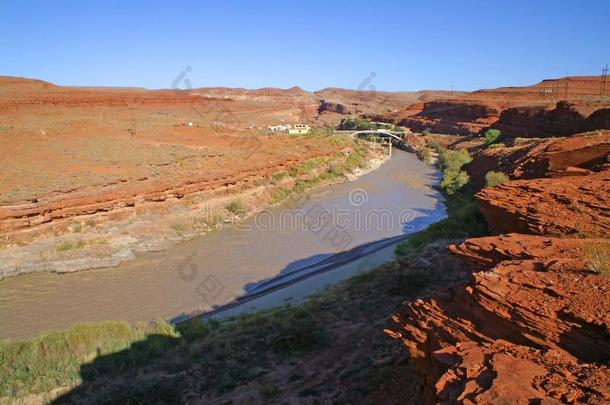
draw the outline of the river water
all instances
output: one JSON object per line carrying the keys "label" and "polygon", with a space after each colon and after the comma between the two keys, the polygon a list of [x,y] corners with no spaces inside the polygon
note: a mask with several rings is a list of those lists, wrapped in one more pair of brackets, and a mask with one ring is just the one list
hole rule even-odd
{"label": "river water", "polygon": [[133,321],[175,317],[200,311],[207,311],[252,291],[274,276],[294,271],[366,243],[417,231],[446,216],[440,194],[432,187],[438,183],[438,174],[435,169],[421,162],[412,154],[395,149],[391,159],[382,167],[356,180],[322,188],[308,195],[291,199],[284,204],[254,216],[239,225],[200,236],[161,252],[139,254],[136,259],[114,268],[100,269],[67,274],[37,273],[8,278],[0,282],[0,338],[26,338],[46,330],[64,328],[78,322],[120,319]]}

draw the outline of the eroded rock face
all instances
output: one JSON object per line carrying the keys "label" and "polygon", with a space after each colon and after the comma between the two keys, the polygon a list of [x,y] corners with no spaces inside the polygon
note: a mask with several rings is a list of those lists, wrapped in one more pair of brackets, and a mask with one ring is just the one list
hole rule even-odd
{"label": "eroded rock face", "polygon": [[610,111],[604,103],[599,105],[583,102],[571,102],[561,101],[552,107],[518,107],[510,108],[502,112],[499,119],[493,126],[499,129],[505,134],[519,136],[526,134],[533,137],[555,135],[568,135],[594,129],[610,128]]}
{"label": "eroded rock face", "polygon": [[498,237],[471,239],[458,246],[452,246],[451,251],[483,271],[475,272],[467,284],[426,299],[408,303],[394,317],[389,334],[403,342],[419,371],[421,393],[428,403],[439,402],[495,403],[506,401],[513,403],[529,403],[543,400],[586,403],[604,403],[610,400],[610,370],[607,366],[610,356],[610,276],[592,273],[583,252],[583,244],[598,243],[610,248],[608,241],[559,238],[512,234]]}
{"label": "eroded rock face", "polygon": [[491,231],[497,233],[513,232],[544,235],[590,235],[605,236],[610,235],[610,169],[585,176],[580,176],[513,181],[497,187],[484,189],[477,194],[478,204],[488,223]]}
{"label": "eroded rock face", "polygon": [[499,114],[498,109],[493,106],[486,103],[471,102],[464,100],[438,100],[422,103],[418,112],[413,106],[407,111],[413,115],[400,121],[400,125],[406,126],[417,131],[421,131],[425,129],[436,132],[465,135],[478,132],[494,123],[498,120]]}
{"label": "eroded rock face", "polygon": [[465,342],[438,351],[432,356],[450,367],[435,384],[438,400],[447,403],[482,403],[486,404],[503,403],[529,403],[539,401],[550,403],[557,401],[565,403],[602,403],[608,398],[604,386],[608,381],[607,368],[593,365],[580,363],[565,357],[560,353],[550,350],[546,351],[538,350],[528,347],[514,345],[502,340],[498,340],[488,345],[481,345],[474,342]]}
{"label": "eroded rock face", "polygon": [[564,136],[596,129],[610,129],[610,104],[606,98],[594,99],[590,96],[599,96],[600,77],[590,77],[572,77],[553,80],[545,80],[533,86],[509,87],[477,91],[465,94],[446,94],[436,97],[428,97],[425,103],[415,104],[399,112],[396,116],[398,122],[416,131],[428,129],[434,132],[467,135],[478,134],[490,127],[501,129],[503,133],[510,136],[529,137],[543,137]]}
{"label": "eroded rock face", "polygon": [[485,174],[490,171],[499,171],[505,173],[512,179],[530,179],[544,177],[559,177],[587,175],[594,171],[600,171],[608,162],[610,151],[610,131],[600,131],[562,138],[555,138],[539,141],[532,141],[512,147],[500,148],[487,148],[479,151],[472,162],[464,167],[476,187],[480,188],[485,185]]}

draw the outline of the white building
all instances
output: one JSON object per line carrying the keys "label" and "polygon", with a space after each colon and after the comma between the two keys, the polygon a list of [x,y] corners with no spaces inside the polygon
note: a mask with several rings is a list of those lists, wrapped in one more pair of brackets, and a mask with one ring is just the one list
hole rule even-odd
{"label": "white building", "polygon": [[291,125],[289,124],[285,124],[287,125],[282,125],[268,126],[268,130],[272,132],[286,132],[290,130],[291,129]]}
{"label": "white building", "polygon": [[305,134],[309,132],[310,131],[310,127],[308,125],[304,124],[296,124],[292,127],[294,128],[289,129],[289,134]]}

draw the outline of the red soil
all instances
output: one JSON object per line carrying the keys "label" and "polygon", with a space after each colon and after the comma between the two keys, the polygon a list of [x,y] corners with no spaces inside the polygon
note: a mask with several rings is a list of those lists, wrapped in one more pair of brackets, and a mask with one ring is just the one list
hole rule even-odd
{"label": "red soil", "polygon": [[318,115],[319,100],[313,94],[298,90],[263,89],[254,91],[234,89],[198,89],[190,91],[63,87],[40,81],[0,76],[0,153],[4,175],[0,179],[0,233],[8,243],[17,232],[84,215],[124,211],[142,204],[173,199],[178,200],[189,194],[239,184],[252,185],[271,174],[304,160],[335,153],[345,147],[327,138],[270,136],[258,129],[270,124],[309,121]]}

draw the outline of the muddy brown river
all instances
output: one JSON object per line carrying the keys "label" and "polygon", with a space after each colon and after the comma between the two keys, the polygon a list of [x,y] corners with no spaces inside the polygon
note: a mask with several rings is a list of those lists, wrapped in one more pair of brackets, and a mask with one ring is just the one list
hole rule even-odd
{"label": "muddy brown river", "polygon": [[441,196],[433,187],[438,181],[438,173],[434,168],[421,162],[412,154],[397,150],[384,166],[354,181],[323,188],[251,217],[242,224],[194,238],[163,252],[138,254],[136,259],[114,268],[98,269],[66,274],[42,273],[25,274],[0,281],[0,338],[26,338],[46,330],[64,328],[79,322],[121,319],[133,321],[161,318],[173,319],[181,315],[210,310],[256,289],[266,281],[277,275],[295,271],[366,243],[417,231],[445,216]]}

